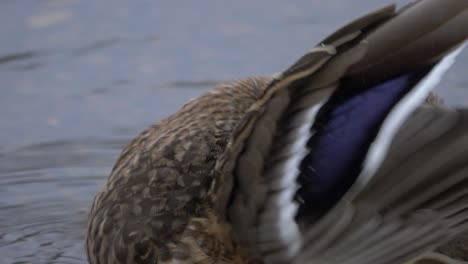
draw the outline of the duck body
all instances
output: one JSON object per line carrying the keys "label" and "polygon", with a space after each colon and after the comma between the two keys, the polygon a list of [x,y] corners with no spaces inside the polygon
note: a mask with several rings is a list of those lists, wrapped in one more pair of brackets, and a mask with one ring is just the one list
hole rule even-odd
{"label": "duck body", "polygon": [[[424,76],[419,76],[417,82],[411,83],[401,95],[396,96],[385,115],[378,117],[382,124],[371,137],[373,143],[365,147],[367,157],[358,168],[373,164],[363,177],[358,171],[353,177],[336,178],[338,182],[349,181],[323,212],[316,202],[331,193],[324,191],[325,196],[309,195],[314,186],[307,186],[307,179],[299,182],[301,189],[297,194],[300,163],[308,152],[315,152],[307,143],[314,133],[317,113],[345,89],[354,89],[356,83],[384,84],[393,79],[422,72],[429,75],[434,71],[439,74],[445,66],[434,66],[468,38],[468,26],[463,29],[459,25],[468,25],[468,2],[456,1],[445,4],[437,0],[415,2],[397,12],[394,5],[382,8],[350,23],[321,42],[279,75],[246,79],[222,85],[187,103],[176,113],[146,130],[126,146],[101,191],[96,195],[90,213],[86,246],[90,264],[165,263],[308,263],[399,263],[438,245],[433,238],[422,244],[414,243],[415,250],[392,254],[384,250],[386,239],[396,248],[400,246],[391,235],[378,237],[378,230],[410,230],[407,238],[416,241],[422,237],[419,228],[428,222],[411,216],[415,208],[394,212],[393,208],[405,208],[405,198],[399,187],[378,171],[382,160],[372,161],[377,156],[384,160],[390,142],[379,143],[378,131],[385,131],[389,138],[393,138],[398,128],[425,99],[429,94]],[[343,245],[353,242],[353,231],[375,222],[379,223],[363,242],[375,241],[375,250],[357,249],[342,252]],[[436,234],[445,240],[461,227],[445,214],[450,223],[446,233]],[[389,185],[388,197],[373,204],[379,185]],[[416,23],[433,12],[430,23]],[[308,215],[315,215],[320,210],[320,221],[309,219]],[[385,146],[375,154],[372,145]],[[416,183],[415,187],[425,197],[426,193]],[[397,156],[390,147],[389,157]],[[439,227],[438,223],[427,228]],[[445,219],[439,225],[445,227]]]}
{"label": "duck body", "polygon": [[[212,198],[208,194],[214,183],[214,168],[216,161],[226,147],[234,129],[249,107],[260,98],[271,77],[249,79],[221,86],[188,103],[178,112],[148,129],[128,144],[123,151],[103,189],[96,197],[91,212],[92,217],[88,231],[87,248],[91,263],[157,263],[165,263],[173,260],[182,261],[190,260],[199,263],[248,263],[244,250],[236,242],[226,222],[224,213],[216,210]],[[223,188],[233,183],[222,182]]]}

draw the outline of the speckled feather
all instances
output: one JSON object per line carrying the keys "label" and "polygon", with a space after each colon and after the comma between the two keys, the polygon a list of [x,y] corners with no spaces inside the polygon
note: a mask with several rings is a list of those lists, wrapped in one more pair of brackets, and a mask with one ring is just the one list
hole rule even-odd
{"label": "speckled feather", "polygon": [[219,86],[206,94],[188,103],[178,112],[148,129],[130,143],[124,150],[102,191],[97,196],[92,207],[87,246],[91,263],[163,263],[175,259],[179,261],[195,261],[199,263],[241,263],[248,263],[244,250],[237,245],[230,229],[224,221],[224,216],[213,210],[212,200],[206,196],[213,181],[215,163],[225,148],[234,129],[249,107],[263,95],[265,86],[272,78],[257,77]]}

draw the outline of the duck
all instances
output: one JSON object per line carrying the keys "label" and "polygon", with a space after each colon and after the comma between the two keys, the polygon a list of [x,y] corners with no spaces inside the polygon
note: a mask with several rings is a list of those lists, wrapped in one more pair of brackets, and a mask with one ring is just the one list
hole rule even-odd
{"label": "duck", "polygon": [[389,5],[369,13],[344,26],[321,41],[280,74],[248,78],[223,84],[190,101],[174,114],[154,124],[131,141],[123,150],[103,187],[96,195],[90,210],[86,239],[87,260],[92,264],[236,263],[360,263],[454,263],[468,259],[468,251],[459,250],[460,234],[468,233],[468,110],[446,107],[432,92],[465,45],[468,35],[468,1],[419,0],[397,9],[395,5]]}

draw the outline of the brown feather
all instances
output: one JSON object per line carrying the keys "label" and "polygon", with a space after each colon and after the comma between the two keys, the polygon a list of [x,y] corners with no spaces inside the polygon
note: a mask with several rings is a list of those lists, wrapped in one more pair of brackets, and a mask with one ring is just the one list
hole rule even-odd
{"label": "brown feather", "polygon": [[[246,251],[238,246],[232,234],[227,231],[224,216],[218,212],[211,210],[213,200],[206,195],[214,181],[214,166],[220,155],[224,151],[233,131],[247,110],[263,95],[264,89],[271,78],[257,77],[222,85],[183,106],[181,110],[148,129],[128,144],[123,151],[102,191],[96,196],[90,215],[87,242],[87,249],[90,263],[131,263],[150,260],[163,263],[175,258],[187,258],[202,263],[212,263],[213,259],[231,259],[234,252]],[[243,252],[241,259],[246,261],[247,255]]]}

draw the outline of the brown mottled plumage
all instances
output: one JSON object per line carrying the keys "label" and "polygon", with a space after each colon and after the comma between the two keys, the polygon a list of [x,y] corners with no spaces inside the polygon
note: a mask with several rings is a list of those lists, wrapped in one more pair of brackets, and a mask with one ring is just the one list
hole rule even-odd
{"label": "brown mottled plumage", "polygon": [[439,247],[436,251],[442,254],[450,257],[454,259],[465,261],[468,261],[468,232],[464,232],[448,243]]}
{"label": "brown mottled plumage", "polygon": [[250,258],[237,243],[225,222],[225,216],[213,210],[213,203],[207,195],[213,180],[214,165],[226,146],[234,129],[248,108],[263,95],[265,84],[272,79],[259,77],[222,85],[183,106],[181,110],[148,129],[130,143],[124,150],[103,190],[97,195],[91,211],[92,219],[89,226],[87,248],[91,263],[107,263],[111,259],[116,263],[139,263],[143,261],[154,260],[158,263],[167,262],[173,258],[180,260],[195,260],[199,263],[247,263]]}

